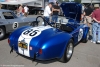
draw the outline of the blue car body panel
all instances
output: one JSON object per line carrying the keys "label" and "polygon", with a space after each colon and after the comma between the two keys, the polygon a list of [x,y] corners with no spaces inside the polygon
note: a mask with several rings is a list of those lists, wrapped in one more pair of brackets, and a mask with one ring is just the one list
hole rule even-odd
{"label": "blue car body panel", "polygon": [[70,22],[72,20],[76,20],[74,22],[78,23],[77,22],[79,23],[80,22],[82,11],[81,13],[82,7],[82,5],[78,3],[74,2],[65,2],[60,5],[64,14],[66,18],[71,19]]}
{"label": "blue car body panel", "polygon": [[[52,59],[53,57],[57,58],[55,57],[59,57],[63,56],[60,54],[64,54],[61,52],[64,52],[64,50],[67,45],[67,44],[71,37],[72,36],[67,33],[63,32],[60,31],[60,32],[56,29],[53,28],[49,29],[42,31],[41,35],[38,36],[31,39],[30,44],[30,46],[34,49],[29,51],[30,53],[30,57],[33,58],[35,53],[37,56],[36,58],[39,59],[43,60],[43,59],[47,60],[48,59]],[[20,29],[13,32],[9,38],[10,40],[10,46],[14,46],[14,49],[17,53],[18,51],[18,39],[22,32],[23,31],[28,28],[28,29],[32,27],[24,27]],[[39,57],[39,52],[38,54],[40,47],[43,51],[43,55],[42,53]],[[56,50],[55,51],[51,51],[54,50],[54,49],[56,48]],[[53,52],[54,55],[52,55]],[[50,54],[45,54],[48,53]],[[16,34],[17,32],[17,36]],[[57,42],[58,41],[60,42]]]}
{"label": "blue car body panel", "polygon": [[[83,24],[79,24],[80,20],[81,10],[81,5],[77,3],[73,2],[69,3],[65,2],[67,3],[62,3],[61,6],[64,13],[67,19],[68,17],[69,19],[69,20],[67,24],[64,26],[68,27],[67,26],[73,29],[71,30],[73,31],[69,32],[64,30],[58,29],[48,26],[42,26],[34,27],[28,26],[22,27],[14,31],[9,37],[10,42],[9,45],[17,52],[23,55],[33,58],[40,60],[48,60],[54,58],[61,58],[63,55],[68,44],[71,38],[73,41],[74,46],[79,42],[87,37],[87,34],[89,30],[89,27],[87,25]],[[22,44],[24,44],[28,47],[24,47],[28,49],[25,49],[20,47],[17,45],[21,43]],[[72,7],[74,11],[71,11],[71,7]],[[69,4],[70,8],[65,6],[68,6]],[[65,8],[67,9],[64,9]]]}

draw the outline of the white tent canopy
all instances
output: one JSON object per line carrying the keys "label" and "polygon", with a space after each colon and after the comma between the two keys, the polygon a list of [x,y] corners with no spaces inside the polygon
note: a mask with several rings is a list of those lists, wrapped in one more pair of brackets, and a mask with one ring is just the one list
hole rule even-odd
{"label": "white tent canopy", "polygon": [[7,4],[14,5],[23,4],[35,1],[38,1],[36,0],[22,0],[20,1],[15,1],[5,2],[7,1],[3,2],[0,2],[2,4]]}
{"label": "white tent canopy", "polygon": [[81,3],[100,3],[100,0],[81,0]]}

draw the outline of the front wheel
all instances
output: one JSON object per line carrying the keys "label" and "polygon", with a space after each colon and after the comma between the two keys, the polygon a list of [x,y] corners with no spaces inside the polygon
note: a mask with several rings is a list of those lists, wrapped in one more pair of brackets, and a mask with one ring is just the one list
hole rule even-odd
{"label": "front wheel", "polygon": [[70,40],[67,46],[63,56],[62,57],[60,61],[64,62],[62,63],[68,62],[71,58],[74,50],[73,41],[74,40]]}
{"label": "front wheel", "polygon": [[85,39],[84,38],[82,42],[84,43],[88,43],[87,42],[89,38],[90,33],[88,32]]}
{"label": "front wheel", "polygon": [[5,34],[5,28],[4,27],[0,27],[0,40],[4,38]]}

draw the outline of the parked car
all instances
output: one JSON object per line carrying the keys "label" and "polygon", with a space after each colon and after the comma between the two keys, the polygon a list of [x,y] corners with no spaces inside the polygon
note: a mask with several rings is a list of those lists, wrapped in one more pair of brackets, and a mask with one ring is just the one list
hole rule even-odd
{"label": "parked car", "polygon": [[[60,61],[64,62],[68,62],[71,58],[73,54],[74,48],[75,45],[82,41],[82,42],[86,42],[88,41],[89,33],[89,28],[88,26],[84,24],[80,24],[81,10],[81,4],[73,2],[65,2],[67,3],[62,3],[61,6],[64,13],[66,17],[66,19],[68,19],[68,21],[66,21],[66,24],[63,24],[63,22],[60,23],[60,27],[59,25],[56,29],[55,25],[52,24],[48,22],[47,21],[48,25],[49,26],[37,26],[39,27],[25,26],[20,28],[16,30],[9,36],[8,41],[9,45],[11,48],[10,54],[11,53],[12,53],[14,49],[17,53],[18,53],[23,55],[29,57],[33,58],[34,60],[38,59],[39,60],[49,60],[54,58],[58,58]],[[45,22],[46,22],[44,18],[40,16],[39,15],[36,19],[40,18],[41,17],[44,21]]]}
{"label": "parked car", "polygon": [[22,27],[23,26],[33,25],[33,27],[35,23],[39,23],[34,21],[36,21],[35,18],[19,17],[18,18],[14,12],[10,10],[0,9],[0,39],[1,39],[7,34],[5,33],[9,33],[13,31],[18,28]]}

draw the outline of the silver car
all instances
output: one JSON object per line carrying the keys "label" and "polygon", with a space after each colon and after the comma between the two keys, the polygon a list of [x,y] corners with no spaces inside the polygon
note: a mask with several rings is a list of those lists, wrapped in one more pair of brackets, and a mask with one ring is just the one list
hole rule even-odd
{"label": "silver car", "polygon": [[37,23],[35,18],[21,17],[17,17],[15,13],[14,12],[10,10],[0,9],[0,39],[2,39],[5,35],[5,34],[13,31],[18,28],[23,26],[30,25],[34,26],[35,24],[38,25],[38,21]]}

